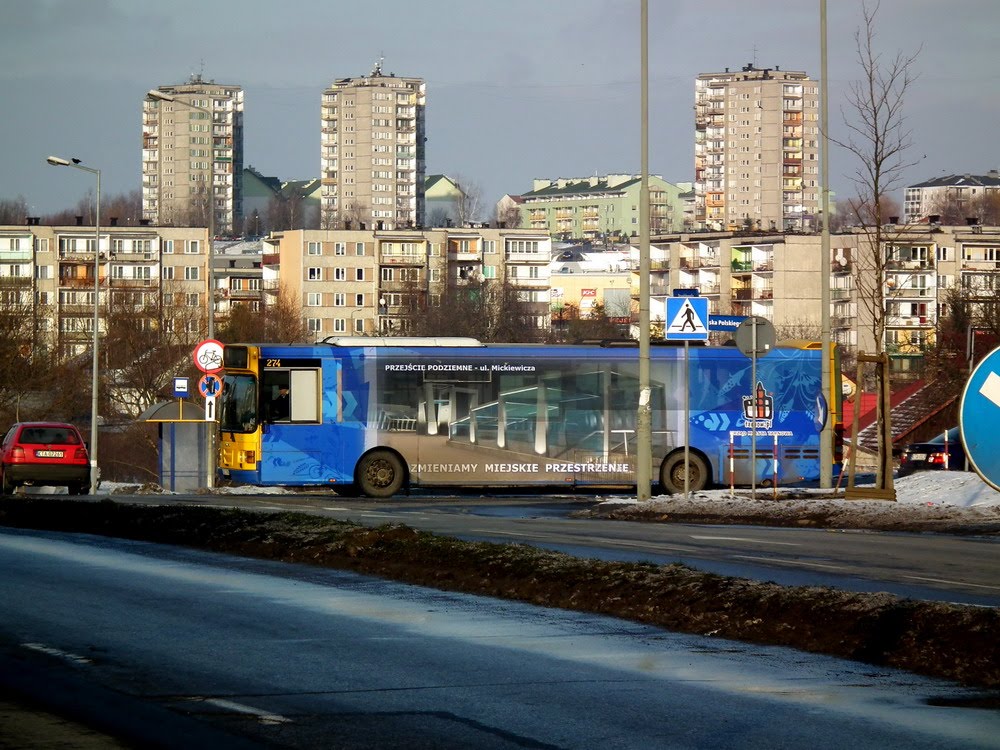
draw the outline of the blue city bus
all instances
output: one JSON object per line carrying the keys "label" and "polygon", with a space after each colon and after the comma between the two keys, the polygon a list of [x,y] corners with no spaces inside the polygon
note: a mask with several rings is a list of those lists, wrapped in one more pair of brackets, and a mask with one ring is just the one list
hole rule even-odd
{"label": "blue city bus", "polygon": [[[574,487],[635,487],[640,350],[634,345],[558,345],[484,344],[472,339],[344,337],[309,345],[237,344],[224,346],[224,384],[219,399],[219,471],[221,480],[257,486],[328,486],[386,498],[413,486],[462,487],[545,486]],[[751,361],[733,346],[689,346],[659,345],[650,348],[652,473],[665,493],[685,490],[685,433],[689,438],[687,473],[691,491],[729,482],[794,483],[820,477],[820,426],[828,408],[835,424],[840,410],[839,367],[832,367],[831,394],[821,394],[821,346],[811,341],[778,345],[756,361],[756,382],[751,382]]]}

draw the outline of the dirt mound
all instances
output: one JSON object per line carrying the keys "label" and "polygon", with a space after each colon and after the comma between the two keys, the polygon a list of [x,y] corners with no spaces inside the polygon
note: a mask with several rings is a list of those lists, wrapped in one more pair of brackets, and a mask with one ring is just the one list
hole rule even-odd
{"label": "dirt mound", "polygon": [[396,525],[373,528],[296,513],[270,514],[202,507],[124,505],[110,501],[93,502],[15,497],[0,502],[0,525],[87,533],[172,544],[281,561],[345,569],[443,589],[514,599],[552,607],[606,614],[684,632],[794,648],[887,666],[983,687],[1000,687],[1000,612],[993,609],[908,600],[886,594],[850,593],[823,587],[788,587],[699,572],[683,566],[584,560],[523,545],[464,542]]}

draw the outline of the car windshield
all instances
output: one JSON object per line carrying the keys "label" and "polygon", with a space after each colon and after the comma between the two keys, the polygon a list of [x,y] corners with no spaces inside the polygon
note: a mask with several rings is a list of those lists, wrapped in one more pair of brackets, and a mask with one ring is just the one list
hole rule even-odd
{"label": "car windshield", "polygon": [[80,441],[73,430],[67,428],[47,426],[43,427],[26,427],[22,430],[19,442],[24,444],[71,445],[78,445]]}

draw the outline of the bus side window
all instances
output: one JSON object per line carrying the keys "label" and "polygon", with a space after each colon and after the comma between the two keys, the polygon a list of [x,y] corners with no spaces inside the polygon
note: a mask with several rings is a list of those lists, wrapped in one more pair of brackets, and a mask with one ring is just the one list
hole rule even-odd
{"label": "bus side window", "polygon": [[289,370],[265,371],[262,376],[261,403],[262,410],[265,421],[287,421],[291,414],[290,409],[291,399],[289,387]]}

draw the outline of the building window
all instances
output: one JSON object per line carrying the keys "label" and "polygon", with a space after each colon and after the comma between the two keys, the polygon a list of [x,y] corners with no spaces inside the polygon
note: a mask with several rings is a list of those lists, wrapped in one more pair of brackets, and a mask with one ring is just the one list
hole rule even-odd
{"label": "building window", "polygon": [[192,281],[200,279],[200,267],[196,266],[184,266],[184,276],[185,280]]}
{"label": "building window", "polygon": [[322,293],[309,293],[306,295],[307,299],[306,304],[311,307],[318,307],[322,305]]}
{"label": "building window", "polygon": [[346,305],[346,294],[342,293],[334,293],[334,306],[341,307]]}
{"label": "building window", "polygon": [[163,240],[161,245],[163,254],[174,254],[174,240]]}
{"label": "building window", "polygon": [[384,282],[390,282],[394,280],[394,269],[390,267],[383,267],[381,270],[381,280]]}
{"label": "building window", "polygon": [[356,256],[365,256],[365,249],[364,242],[355,242],[355,252]]}
{"label": "building window", "polygon": [[333,320],[334,324],[334,333],[345,333],[347,329],[346,328],[346,319],[342,318],[337,318]]}
{"label": "building window", "polygon": [[323,277],[322,276],[322,268],[318,267],[309,267],[307,270],[307,280],[314,281],[321,281]]}
{"label": "building window", "polygon": [[358,307],[364,307],[364,293],[357,293],[355,299],[355,305]]}
{"label": "building window", "polygon": [[185,254],[200,254],[200,240],[190,240],[186,241],[185,248]]}
{"label": "building window", "polygon": [[356,281],[365,281],[365,272],[363,268],[356,268]]}
{"label": "building window", "polygon": [[335,255],[342,256],[346,255],[346,243],[340,242],[335,242]]}
{"label": "building window", "polygon": [[347,281],[346,268],[341,267],[334,269],[334,281]]}
{"label": "building window", "polygon": [[307,328],[310,333],[318,333],[322,331],[322,323],[321,319],[317,318],[307,318]]}
{"label": "building window", "polygon": [[309,242],[307,246],[307,251],[308,255],[315,256],[322,255],[322,247],[320,242]]}

